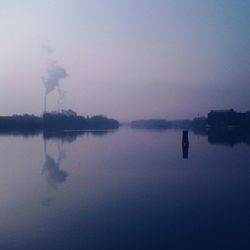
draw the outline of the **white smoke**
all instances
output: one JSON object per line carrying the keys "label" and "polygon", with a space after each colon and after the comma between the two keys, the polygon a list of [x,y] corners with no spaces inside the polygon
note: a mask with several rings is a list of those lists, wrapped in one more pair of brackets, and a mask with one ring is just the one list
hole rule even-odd
{"label": "white smoke", "polygon": [[52,62],[48,65],[47,72],[47,76],[43,76],[42,79],[43,83],[45,87],[45,94],[46,96],[51,92],[57,87],[59,86],[60,80],[61,80],[67,77],[68,75],[65,69],[57,64],[56,62]]}
{"label": "white smoke", "polygon": [[54,50],[50,45],[44,44],[43,46],[42,44],[42,49],[48,54],[50,54],[54,52]]}
{"label": "white smoke", "polygon": [[57,89],[58,91],[58,95],[57,106],[58,112],[62,111],[62,107],[63,101],[65,97],[66,93],[67,92],[62,89],[61,88],[59,85]]}
{"label": "white smoke", "polygon": [[54,53],[54,49],[49,45],[42,45],[43,50],[49,57],[48,67],[47,68],[46,75],[42,76],[41,78],[45,88],[44,105],[44,112],[46,112],[46,103],[47,95],[54,91],[55,88],[59,89],[58,90],[58,98],[57,105],[58,111],[60,111],[62,106],[62,102],[65,96],[65,92],[60,86],[60,81],[68,76],[66,69],[60,66],[56,61],[52,61],[50,58],[50,54]]}

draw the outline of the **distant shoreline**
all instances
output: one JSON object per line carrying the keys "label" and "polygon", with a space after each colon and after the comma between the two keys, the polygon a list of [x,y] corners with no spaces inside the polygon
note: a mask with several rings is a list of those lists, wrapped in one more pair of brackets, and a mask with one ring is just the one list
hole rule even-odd
{"label": "distant shoreline", "polygon": [[148,128],[160,129],[173,128],[182,128],[186,129],[190,128],[205,129],[235,129],[239,128],[250,129],[250,111],[243,113],[234,111],[232,108],[228,110],[212,110],[208,113],[207,117],[197,117],[191,120],[177,120],[173,121],[164,119],[155,119],[139,120],[135,120],[130,123],[130,126],[134,128],[141,128],[139,129]]}
{"label": "distant shoreline", "polygon": [[25,114],[25,115],[0,116],[0,130],[16,130],[14,129],[21,130],[19,129],[28,130],[41,130],[45,129],[60,130],[72,130],[70,131],[77,130],[99,130],[116,129],[119,127],[119,123],[117,120],[105,117],[101,115],[90,117],[78,116],[77,113],[71,110],[66,111],[50,113],[45,113],[40,117],[38,116]]}

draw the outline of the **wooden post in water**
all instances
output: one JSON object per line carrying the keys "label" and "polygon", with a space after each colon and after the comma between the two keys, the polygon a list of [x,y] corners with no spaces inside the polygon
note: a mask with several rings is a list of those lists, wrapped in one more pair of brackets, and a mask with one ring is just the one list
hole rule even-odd
{"label": "wooden post in water", "polygon": [[183,130],[182,137],[182,145],[183,159],[188,159],[188,155],[189,143],[188,132],[187,130]]}
{"label": "wooden post in water", "polygon": [[46,113],[46,104],[47,106],[46,101],[46,95],[45,93],[44,100],[44,113]]}
{"label": "wooden post in water", "polygon": [[189,146],[189,145],[188,131],[187,130],[183,130],[182,139],[182,145],[185,146]]}

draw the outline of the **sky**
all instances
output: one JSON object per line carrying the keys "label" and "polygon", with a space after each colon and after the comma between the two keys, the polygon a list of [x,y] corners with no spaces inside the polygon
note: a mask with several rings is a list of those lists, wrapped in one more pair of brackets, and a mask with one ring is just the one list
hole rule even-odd
{"label": "sky", "polygon": [[50,80],[51,75],[48,71],[52,64],[65,71],[64,77],[59,78],[56,86],[47,96],[47,110],[57,110],[59,101],[61,108],[74,110],[81,115],[94,115],[101,114],[124,121],[149,118],[184,119],[205,115],[212,109],[224,109],[233,108],[240,111],[250,110],[250,0],[80,0],[0,0],[0,115],[31,113],[41,115],[44,109],[45,82]]}

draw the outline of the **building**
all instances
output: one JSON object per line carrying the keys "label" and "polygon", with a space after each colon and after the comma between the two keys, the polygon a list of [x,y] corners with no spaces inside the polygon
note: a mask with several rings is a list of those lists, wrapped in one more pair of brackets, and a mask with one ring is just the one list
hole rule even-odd
{"label": "building", "polygon": [[231,109],[229,110],[213,110],[208,113],[208,125],[210,125],[212,127],[219,127],[238,126],[250,126],[250,112],[243,113],[234,111],[235,110]]}

